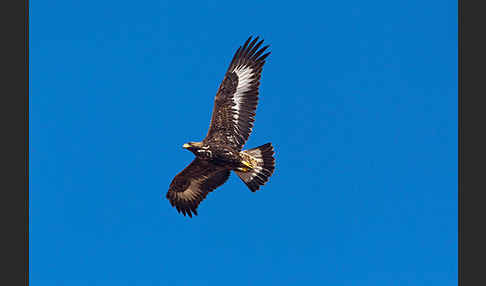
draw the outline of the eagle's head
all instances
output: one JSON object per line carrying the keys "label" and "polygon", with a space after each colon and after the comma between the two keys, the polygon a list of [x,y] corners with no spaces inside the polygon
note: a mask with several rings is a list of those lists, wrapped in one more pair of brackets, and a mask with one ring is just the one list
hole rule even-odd
{"label": "eagle's head", "polygon": [[201,142],[190,142],[183,144],[183,148],[188,150],[196,154],[197,152],[197,150],[199,150],[203,147],[203,143]]}

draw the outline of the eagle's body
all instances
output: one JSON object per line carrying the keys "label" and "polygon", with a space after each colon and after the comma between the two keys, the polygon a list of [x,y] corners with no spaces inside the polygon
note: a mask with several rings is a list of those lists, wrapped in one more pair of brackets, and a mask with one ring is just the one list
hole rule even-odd
{"label": "eagle's body", "polygon": [[241,151],[251,132],[258,100],[260,79],[265,59],[270,53],[262,54],[269,46],[259,49],[264,40],[257,43],[258,37],[251,41],[251,37],[236,52],[215,97],[214,106],[210,127],[205,139],[201,142],[189,142],[182,146],[194,153],[196,157],[193,162],[175,177],[170,185],[167,197],[173,206],[185,215],[197,214],[197,207],[207,194],[226,182],[229,177],[231,171],[235,171],[253,193],[265,184],[273,173],[275,167],[274,152],[270,142],[256,148]]}
{"label": "eagle's body", "polygon": [[188,143],[185,148],[186,148],[195,154],[198,159],[206,161],[217,166],[226,167],[232,169],[236,169],[239,167],[244,167],[242,164],[243,158],[238,151],[232,148],[231,146],[222,144],[203,144],[202,143],[200,147],[196,147],[198,142],[194,143]]}

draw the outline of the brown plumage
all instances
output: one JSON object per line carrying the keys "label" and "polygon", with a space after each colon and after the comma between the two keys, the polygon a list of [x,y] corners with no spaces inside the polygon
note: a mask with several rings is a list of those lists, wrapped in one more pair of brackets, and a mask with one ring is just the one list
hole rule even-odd
{"label": "brown plumage", "polygon": [[267,182],[275,169],[274,150],[270,142],[253,149],[241,151],[252,130],[258,101],[260,80],[263,66],[270,52],[264,53],[269,46],[261,47],[264,41],[250,38],[244,44],[237,49],[216,95],[210,126],[205,139],[201,142],[192,142],[182,145],[197,156],[192,163],[177,175],[171,183],[166,196],[177,211],[185,215],[197,215],[197,207],[207,194],[226,182],[229,177],[231,170],[235,171],[242,181],[254,192]]}

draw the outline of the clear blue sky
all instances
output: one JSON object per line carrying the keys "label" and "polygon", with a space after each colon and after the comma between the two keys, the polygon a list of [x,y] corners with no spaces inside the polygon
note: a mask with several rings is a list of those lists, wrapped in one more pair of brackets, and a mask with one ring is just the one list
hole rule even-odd
{"label": "clear blue sky", "polygon": [[[32,286],[57,285],[135,286],[177,285],[457,285],[457,1],[302,1],[283,3],[279,1],[140,1],[30,1],[30,277]],[[257,193],[251,193],[235,174],[200,205],[198,217],[191,219],[178,214],[164,197],[172,178],[193,159],[193,155],[180,147],[185,142],[203,139],[208,129],[215,94],[235,50],[251,35],[261,35],[271,46],[272,53],[264,67],[255,127],[246,147],[251,148],[271,141],[275,145],[277,165],[271,180]]]}

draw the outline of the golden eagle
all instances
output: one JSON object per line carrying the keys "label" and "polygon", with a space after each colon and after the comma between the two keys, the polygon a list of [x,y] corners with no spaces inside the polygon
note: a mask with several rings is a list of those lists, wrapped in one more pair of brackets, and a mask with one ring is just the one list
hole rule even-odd
{"label": "golden eagle", "polygon": [[197,215],[197,207],[207,194],[226,182],[232,169],[253,193],[268,181],[275,167],[274,151],[271,142],[252,149],[242,151],[243,146],[247,140],[252,130],[258,99],[261,74],[264,63],[270,52],[264,53],[269,46],[261,47],[263,40],[258,41],[259,37],[252,39],[251,35],[243,46],[239,47],[235,53],[214,100],[214,106],[209,130],[203,142],[191,142],[184,144],[183,148],[190,150],[196,157],[189,166],[175,176],[169,187],[166,197],[179,213],[190,216]]}

